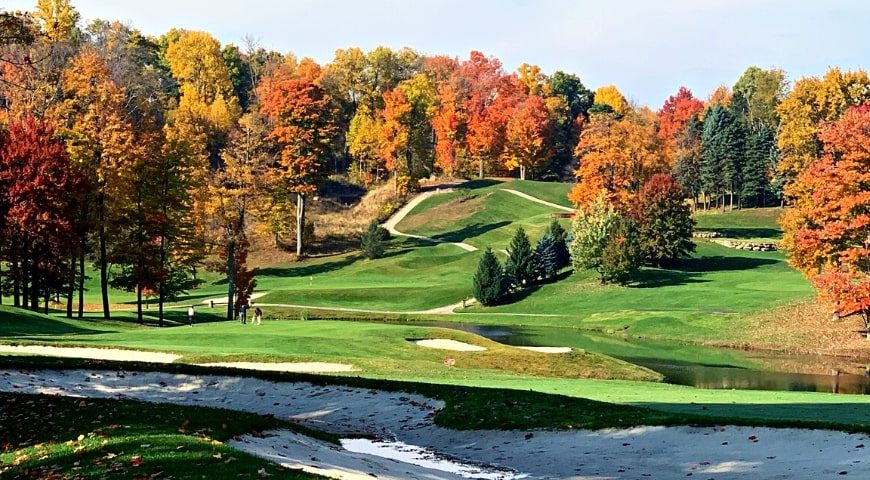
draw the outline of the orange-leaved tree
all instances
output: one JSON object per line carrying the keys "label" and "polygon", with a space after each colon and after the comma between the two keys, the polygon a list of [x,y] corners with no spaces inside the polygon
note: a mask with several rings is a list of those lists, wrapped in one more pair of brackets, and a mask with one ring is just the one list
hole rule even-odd
{"label": "orange-leaved tree", "polygon": [[625,205],[654,174],[667,171],[668,163],[662,151],[662,143],[656,135],[654,114],[646,109],[620,117],[611,113],[601,113],[593,114],[588,125],[581,135],[581,139],[575,151],[579,161],[579,167],[575,172],[578,182],[569,194],[569,198],[575,205],[582,206],[593,202],[603,193],[609,201]]}
{"label": "orange-leaved tree", "polygon": [[689,121],[698,118],[704,107],[703,102],[693,96],[692,92],[685,87],[680,87],[677,93],[667,99],[658,113],[659,128],[657,134],[659,138],[665,142],[665,150],[669,158],[675,160],[678,140],[682,135]]}
{"label": "orange-leaved tree", "polygon": [[338,113],[326,90],[306,79],[284,74],[279,69],[272,74],[273,78],[264,80],[258,91],[262,113],[274,124],[269,137],[281,146],[280,159],[275,173],[277,190],[284,193],[279,198],[287,198],[293,193],[296,197],[296,253],[301,256],[303,252],[303,236],[305,224],[306,199],[315,193],[325,173],[339,129],[336,119]]}
{"label": "orange-leaved tree", "polygon": [[549,159],[552,151],[550,140],[552,129],[552,123],[549,111],[543,99],[536,95],[531,95],[521,104],[514,111],[507,123],[505,147],[502,156],[508,169],[519,169],[521,179],[525,181],[528,169],[534,172],[544,166]]}
{"label": "orange-leaved tree", "polygon": [[793,207],[787,211],[783,219],[784,245],[788,250],[790,263],[812,279],[822,298],[835,304],[835,314],[840,315],[860,314],[866,326],[870,320],[870,149],[870,105],[849,109],[839,120],[825,125],[819,136],[823,146],[823,155],[812,162],[800,173],[791,186],[797,193]]}

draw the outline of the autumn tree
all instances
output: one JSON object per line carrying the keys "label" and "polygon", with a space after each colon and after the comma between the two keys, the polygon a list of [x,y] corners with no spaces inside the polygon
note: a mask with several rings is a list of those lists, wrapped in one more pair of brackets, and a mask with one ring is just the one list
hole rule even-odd
{"label": "autumn tree", "polygon": [[784,233],[783,243],[789,253],[789,262],[812,279],[822,298],[832,302],[838,315],[860,314],[866,327],[870,319],[870,233],[870,196],[867,189],[870,184],[870,155],[866,147],[870,142],[870,106],[849,108],[840,119],[824,124],[819,136],[822,143],[822,156],[811,162],[795,179],[792,188],[797,193],[793,207],[787,210],[782,222]]}
{"label": "autumn tree", "polygon": [[638,228],[638,241],[644,257],[647,261],[659,266],[673,263],[686,257],[696,249],[692,238],[694,223],[689,206],[685,202],[686,196],[675,177],[669,174],[656,174],[643,187],[633,208],[632,216]]}
{"label": "autumn tree", "polygon": [[228,146],[222,153],[222,164],[210,173],[208,211],[214,228],[210,229],[226,264],[219,265],[218,271],[227,274],[227,320],[233,320],[238,311],[237,299],[242,300],[240,293],[245,292],[249,285],[240,284],[236,276],[241,275],[248,284],[254,276],[243,262],[247,259],[248,242],[246,228],[252,217],[264,212],[270,185],[268,171],[272,160],[270,144],[266,140],[268,132],[264,119],[257,113],[249,113],[239,120],[237,129],[232,132]]}
{"label": "autumn tree", "polygon": [[681,86],[677,93],[669,97],[657,114],[659,126],[657,133],[658,137],[665,143],[666,151],[672,159],[676,160],[679,141],[689,122],[698,118],[703,108],[703,102],[695,98],[690,90]]}
{"label": "autumn tree", "polygon": [[662,152],[662,145],[655,132],[655,121],[653,112],[642,111],[618,117],[614,114],[593,114],[588,126],[584,130],[575,153],[580,164],[575,173],[578,182],[568,196],[575,205],[585,205],[591,203],[604,192],[611,201],[624,204],[639,191],[641,186],[653,175],[667,170],[667,161]]}
{"label": "autumn tree", "polygon": [[870,77],[862,70],[844,72],[837,68],[832,68],[822,78],[808,77],[798,80],[776,109],[780,124],[777,139],[777,146],[780,153],[779,169],[788,179],[794,179],[812,162],[821,154],[821,143],[819,137],[822,122],[832,122],[838,119],[847,109],[870,101]]}
{"label": "autumn tree", "polygon": [[519,169],[520,179],[525,181],[527,172],[531,171],[533,175],[542,168],[546,166],[552,152],[551,143],[552,124],[550,114],[542,98],[533,94],[518,106],[508,120],[507,125],[504,151],[502,155],[507,169]]}
{"label": "autumn tree", "polygon": [[370,185],[381,178],[382,173],[386,172],[385,164],[381,156],[382,145],[380,136],[383,128],[383,120],[372,113],[367,105],[363,105],[358,108],[350,123],[346,136],[347,151],[354,160],[351,169],[365,185]]}
{"label": "autumn tree", "polygon": [[762,69],[752,65],[743,74],[733,87],[734,96],[739,97],[749,124],[762,123],[774,129],[778,124],[777,107],[785,95],[787,85],[785,73],[782,69]]}
{"label": "autumn tree", "polygon": [[611,111],[617,115],[625,115],[632,109],[627,100],[615,85],[601,86],[595,91],[594,98],[594,104],[599,105],[605,105],[610,108]]}
{"label": "autumn tree", "polygon": [[276,177],[276,189],[296,196],[296,252],[300,257],[304,252],[303,240],[307,197],[314,194],[325,173],[338,130],[335,120],[337,112],[326,90],[304,79],[286,76],[279,71],[273,74],[273,78],[263,82],[258,91],[262,112],[273,124],[269,138],[277,142],[281,150],[277,168],[273,173]]}
{"label": "autumn tree", "polygon": [[70,0],[37,0],[35,16],[40,22],[45,33],[51,41],[56,42],[69,40],[77,33],[77,29],[80,18],[80,14],[71,4]]}
{"label": "autumn tree", "polygon": [[470,90],[464,106],[468,120],[466,137],[468,158],[478,167],[478,177],[483,178],[492,167],[486,164],[491,160],[500,158],[504,146],[506,124],[515,99],[517,86],[513,78],[506,76],[498,59],[486,56],[479,51],[472,51],[468,60],[461,63],[460,72]]}
{"label": "autumn tree", "polygon": [[37,312],[42,300],[47,314],[50,295],[55,293],[69,295],[68,283],[75,266],[68,261],[76,243],[75,226],[78,194],[87,188],[86,179],[74,170],[61,140],[55,136],[53,127],[47,122],[28,117],[11,123],[0,146],[0,209],[4,214],[3,237],[8,239],[10,276],[13,284],[14,305],[28,307]]}
{"label": "autumn tree", "polygon": [[224,58],[220,43],[208,33],[195,31],[178,32],[178,38],[170,42],[166,52],[166,58],[173,76],[179,85],[180,99],[172,121],[177,124],[186,124],[185,129],[190,129],[194,135],[198,135],[205,140],[204,148],[213,166],[219,162],[220,151],[226,143],[228,136],[240,114],[239,102],[235,94],[231,73]]}
{"label": "autumn tree", "polygon": [[[106,319],[110,318],[108,291],[109,273],[109,245],[112,225],[127,194],[133,166],[142,155],[142,144],[137,141],[133,125],[128,119],[127,100],[123,87],[114,81],[111,68],[103,57],[95,50],[84,50],[72,63],[64,74],[63,87],[66,97],[55,115],[62,120],[63,132],[67,139],[67,149],[73,162],[88,179],[94,190],[92,200],[83,204],[92,204],[93,211],[82,211],[82,218],[93,216],[98,246],[97,265],[99,269],[103,314]],[[80,254],[84,255],[84,245]]]}

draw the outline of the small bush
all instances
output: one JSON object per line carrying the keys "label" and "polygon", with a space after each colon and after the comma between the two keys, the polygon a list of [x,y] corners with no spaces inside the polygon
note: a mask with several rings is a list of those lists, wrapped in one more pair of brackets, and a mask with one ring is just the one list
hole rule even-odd
{"label": "small bush", "polygon": [[386,243],[389,238],[389,233],[384,228],[380,227],[378,221],[374,220],[369,223],[367,230],[363,234],[361,241],[361,246],[362,256],[369,259],[382,258],[386,251]]}
{"label": "small bush", "polygon": [[644,253],[638,238],[637,229],[632,221],[622,218],[618,223],[609,240],[602,251],[599,270],[602,283],[614,283],[625,285],[637,274],[644,257]]}

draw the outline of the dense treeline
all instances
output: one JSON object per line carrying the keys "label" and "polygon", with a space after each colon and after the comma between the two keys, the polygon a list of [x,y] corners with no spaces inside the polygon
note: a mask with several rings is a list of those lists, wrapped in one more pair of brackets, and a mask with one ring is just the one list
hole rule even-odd
{"label": "dense treeline", "polygon": [[819,125],[866,99],[866,73],[830,71],[823,79],[801,79],[788,94],[784,72],[750,67],[732,88],[720,87],[703,102],[683,87],[657,111],[632,105],[614,85],[590,91],[575,74],[558,71],[548,75],[530,63],[511,73],[497,59],[473,50],[466,59],[379,47],[366,53],[358,48],[339,49],[328,65],[261,48],[249,40],[242,47],[221,43],[208,33],[174,29],[158,37],[147,37],[128,25],[98,19],[85,25],[69,0],[39,0],[33,13],[0,12],[0,208],[2,289],[15,304],[32,308],[65,298],[68,315],[82,314],[88,263],[98,271],[103,314],[109,318],[109,285],[138,293],[140,320],[142,296],[155,296],[161,306],[197,284],[197,269],[204,266],[227,274],[230,318],[256,284],[246,261],[255,222],[278,242],[292,244],[301,256],[314,229],[306,207],[327,176],[338,172],[365,186],[391,181],[399,194],[415,190],[420,179],[439,174],[462,177],[512,175],[524,178],[577,180],[570,197],[579,205],[590,205],[603,195],[616,204],[629,205],[654,175],[673,172],[687,197],[705,208],[759,206],[782,201],[784,189],[820,151]]}

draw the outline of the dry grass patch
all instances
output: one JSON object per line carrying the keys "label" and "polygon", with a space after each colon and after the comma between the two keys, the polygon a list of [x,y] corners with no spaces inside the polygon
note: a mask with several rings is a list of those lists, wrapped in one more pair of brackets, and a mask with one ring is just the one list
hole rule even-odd
{"label": "dry grass patch", "polygon": [[403,232],[414,231],[424,227],[429,229],[449,226],[454,224],[458,221],[468,217],[474,214],[484,207],[485,200],[492,193],[487,193],[483,195],[475,195],[456,198],[431,208],[420,214],[412,214],[402,220],[399,230]]}
{"label": "dry grass patch", "polygon": [[745,347],[779,351],[797,355],[821,355],[851,358],[870,358],[870,342],[864,336],[862,323],[857,316],[848,317],[836,322],[832,321],[830,307],[812,300],[806,300],[760,312],[749,317],[743,330],[752,336],[745,341]]}

